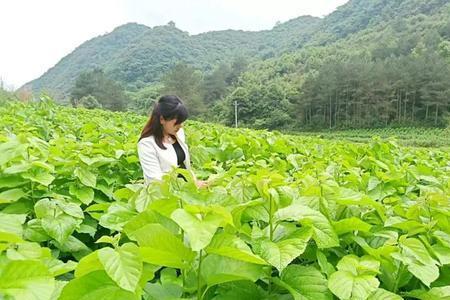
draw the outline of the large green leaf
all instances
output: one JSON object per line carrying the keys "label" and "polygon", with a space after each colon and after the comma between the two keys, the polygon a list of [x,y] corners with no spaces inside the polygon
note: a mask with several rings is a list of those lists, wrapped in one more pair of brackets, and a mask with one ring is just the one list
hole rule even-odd
{"label": "large green leaf", "polygon": [[258,254],[273,266],[277,268],[281,272],[290,263],[304,252],[311,236],[311,230],[307,229],[297,230],[297,231],[281,241],[273,242],[267,239],[255,242],[255,252]]}
{"label": "large green leaf", "polygon": [[408,296],[411,296],[418,299],[425,300],[446,300],[450,299],[450,286],[445,286],[441,287],[434,287],[427,291],[425,290],[414,290],[410,292],[407,293]]}
{"label": "large green leaf", "polygon": [[82,186],[75,184],[71,184],[69,188],[69,193],[74,196],[84,204],[89,205],[94,199],[94,190],[91,188],[86,186]]}
{"label": "large green leaf", "polygon": [[320,300],[333,299],[332,295],[328,289],[327,285],[327,281],[325,277],[315,268],[311,266],[291,265],[284,269],[281,275],[281,281],[290,287],[290,292],[294,290],[293,296],[296,297],[296,292],[302,296],[302,299],[315,300],[315,299]]}
{"label": "large green leaf", "polygon": [[22,174],[22,177],[28,179],[32,180],[31,181],[39,183],[45,186],[49,186],[55,179],[55,176],[51,175],[52,174],[45,172],[39,171],[37,172],[33,172]]}
{"label": "large green leaf", "polygon": [[14,188],[25,184],[26,183],[21,176],[17,175],[9,175],[11,176],[5,175],[3,174],[0,178],[0,188]]}
{"label": "large green leaf", "polygon": [[30,259],[31,260],[36,259],[34,260],[45,259],[52,259],[51,253],[49,248],[44,248],[40,247],[38,243],[26,242],[21,243],[16,243],[14,247],[9,248],[6,252],[7,257],[12,260],[26,260]]}
{"label": "large green leaf", "polygon": [[63,214],[56,217],[46,217],[41,220],[42,224],[42,227],[49,236],[55,239],[58,243],[63,244],[67,241],[68,237],[72,234],[80,222],[73,217]]}
{"label": "large green leaf", "polygon": [[402,297],[398,295],[380,288],[378,288],[375,292],[371,294],[367,300],[400,300],[404,299]]}
{"label": "large green leaf", "polygon": [[75,175],[81,182],[83,184],[86,186],[94,188],[96,187],[96,182],[97,178],[96,175],[89,171],[87,168],[83,167],[79,167],[75,169],[74,173]]}
{"label": "large green leaf", "polygon": [[32,260],[14,260],[2,265],[0,269],[0,292],[14,297],[15,300],[50,300],[55,286],[54,278],[50,274],[46,266],[43,265],[40,261]]}
{"label": "large green leaf", "polygon": [[266,292],[262,288],[256,284],[250,281],[234,281],[219,285],[215,295],[214,300],[253,300],[270,299]]}
{"label": "large green leaf", "polygon": [[137,214],[132,208],[129,204],[118,202],[113,202],[109,207],[106,213],[102,215],[99,221],[99,224],[104,227],[109,229],[118,231],[122,231],[123,226],[133,217]]}
{"label": "large green leaf", "polygon": [[360,258],[354,255],[347,255],[340,260],[337,266],[338,271],[332,274],[329,279],[328,284],[329,289],[340,299],[351,299],[360,300],[366,299],[379,287],[379,281],[375,276],[378,272],[380,264],[378,261],[368,256],[364,256]]}
{"label": "large green leaf", "polygon": [[51,238],[42,227],[42,224],[41,219],[32,219],[25,225],[25,229],[23,234],[25,239],[35,242],[41,242],[50,240]]}
{"label": "large green leaf", "polygon": [[170,219],[152,210],[148,209],[138,214],[132,218],[127,222],[123,228],[123,232],[131,239],[134,240],[134,232],[139,230],[147,224],[151,224],[158,223],[162,225],[173,233],[178,233],[179,229],[178,225]]}
{"label": "large green leaf", "polygon": [[152,264],[184,269],[189,267],[195,257],[195,253],[188,248],[182,243],[181,239],[177,237],[168,230],[159,224],[147,224],[139,230],[136,230],[133,235],[140,247],[140,250],[143,261]]}
{"label": "large green leaf", "polygon": [[0,204],[5,203],[9,203],[14,202],[26,196],[26,194],[23,190],[19,188],[15,188],[15,189],[6,190],[6,191],[0,193]]}
{"label": "large green leaf", "polygon": [[311,227],[313,231],[312,235],[317,244],[319,248],[326,248],[335,247],[339,245],[339,241],[337,236],[332,226],[326,217],[319,212],[308,207],[303,205],[295,204],[279,210],[276,212],[275,216],[277,220],[287,220],[296,221],[307,227]]}
{"label": "large green leaf", "polygon": [[139,279],[142,273],[142,262],[138,247],[132,243],[127,243],[116,249],[114,249],[107,247],[98,250],[98,257],[108,275],[123,289],[133,292],[136,290]]}
{"label": "large green leaf", "polygon": [[255,281],[265,276],[263,266],[232,259],[227,257],[210,254],[202,261],[201,270],[201,275],[205,280],[208,286],[212,286],[218,284],[232,281],[245,280]]}
{"label": "large green leaf", "polygon": [[145,288],[145,292],[149,297],[150,300],[169,300],[182,299],[181,297],[183,293],[183,287],[176,284],[170,283],[148,283]]}
{"label": "large green leaf", "polygon": [[356,231],[361,232],[369,232],[372,226],[372,225],[369,224],[360,219],[355,217],[353,217],[349,218],[343,219],[333,223],[333,226],[337,234],[340,235],[350,232]]}
{"label": "large green leaf", "polygon": [[81,277],[91,272],[100,270],[104,270],[104,267],[100,261],[98,255],[98,251],[95,251],[83,257],[79,262],[76,268],[74,274],[76,278]]}
{"label": "large green leaf", "polygon": [[177,209],[172,213],[171,217],[185,232],[188,235],[192,250],[198,251],[206,247],[210,242],[220,224],[222,223],[223,219],[220,215],[214,214],[206,214],[202,220],[193,215],[187,212],[183,209]]}
{"label": "large green leaf", "polygon": [[83,276],[72,280],[64,287],[58,300],[130,300],[139,300],[138,295],[120,288],[104,271],[94,271]]}
{"label": "large green leaf", "polygon": [[1,213],[0,211],[0,232],[4,232],[14,234],[18,236],[18,237],[22,237],[23,230],[22,225],[25,222],[26,216],[25,214],[9,214]]}
{"label": "large green leaf", "polygon": [[426,248],[420,240],[413,238],[405,238],[404,236],[399,239],[399,243],[401,248],[401,252],[392,253],[391,256],[396,259],[400,261],[407,266],[408,271],[410,272],[428,286],[439,277],[439,269],[437,266],[438,262],[433,259]]}
{"label": "large green leaf", "polygon": [[232,258],[235,259],[245,261],[250,263],[267,265],[267,262],[259,256],[254,254],[249,246],[241,239],[234,235],[223,232],[223,233],[216,234],[209,245],[206,249],[207,253],[211,253]]}
{"label": "large green leaf", "polygon": [[2,142],[0,145],[0,153],[3,153],[0,157],[0,166],[3,165],[8,162],[12,159],[20,156],[25,157],[26,153],[26,151],[29,145],[27,144],[22,144],[19,140],[13,139],[10,140],[6,142]]}

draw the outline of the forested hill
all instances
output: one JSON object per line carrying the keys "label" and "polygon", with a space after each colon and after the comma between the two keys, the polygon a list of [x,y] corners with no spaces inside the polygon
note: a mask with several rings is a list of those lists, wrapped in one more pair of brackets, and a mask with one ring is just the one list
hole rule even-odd
{"label": "forested hill", "polygon": [[183,61],[205,71],[211,70],[214,66],[221,62],[228,62],[238,56],[266,58],[275,56],[281,52],[298,48],[311,39],[320,24],[321,19],[308,16],[303,16],[276,26],[271,30],[255,32],[249,32],[238,30],[230,30],[210,32],[192,36],[176,27],[175,23],[170,23],[164,26],[149,27],[133,23],[126,24],[117,28],[108,34],[94,38],[82,44],[39,78],[28,83],[34,91],[48,89],[60,95],[66,95],[81,72],[96,68],[101,68],[111,77],[123,83],[130,88],[142,88],[145,84],[157,82],[159,78],[179,61]]}
{"label": "forested hill", "polygon": [[231,124],[233,119],[232,103],[239,102],[241,123],[246,126],[277,129],[284,128],[301,129],[402,126],[446,126],[450,109],[450,7],[450,0],[423,1],[415,0],[392,1],[378,0],[359,0],[350,2],[324,19],[317,34],[306,47],[256,64],[243,75],[222,106],[227,115],[221,118]]}
{"label": "forested hill", "polygon": [[[322,19],[308,16],[301,17],[279,24],[271,30],[251,32],[232,30],[210,32],[192,36],[178,29],[174,22],[164,26],[149,27],[132,23],[121,26],[110,33],[92,39],[82,44],[39,78],[29,83],[35,91],[47,89],[66,95],[81,72],[94,68],[102,68],[107,74],[131,87],[141,88],[146,84],[158,81],[160,77],[179,61],[183,61],[207,72],[219,63],[232,61],[235,56],[245,56],[265,59],[277,56],[281,53],[294,51],[309,45],[326,45],[359,33],[364,33],[380,25],[411,16],[431,15],[438,14],[449,1],[445,0],[422,1],[418,0],[352,0]],[[419,18],[414,26],[420,30],[423,21]],[[398,30],[404,30],[399,23]],[[362,47],[365,45],[354,45],[353,47]]]}

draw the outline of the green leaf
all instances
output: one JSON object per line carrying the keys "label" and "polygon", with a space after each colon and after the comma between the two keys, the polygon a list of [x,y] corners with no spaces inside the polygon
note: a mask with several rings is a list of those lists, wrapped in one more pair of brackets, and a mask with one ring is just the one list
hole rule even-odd
{"label": "green leaf", "polygon": [[391,256],[405,264],[410,272],[428,286],[439,277],[439,269],[437,266],[438,262],[433,259],[430,255],[425,247],[420,240],[413,238],[405,238],[403,235],[399,240],[399,244],[401,248],[401,252],[392,253]]}
{"label": "green leaf", "polygon": [[92,188],[84,186],[80,186],[76,184],[72,184],[69,188],[69,193],[74,196],[78,199],[84,204],[89,205],[94,199],[94,191]]}
{"label": "green leaf", "polygon": [[74,173],[75,175],[81,182],[83,184],[86,186],[94,188],[96,187],[96,183],[97,177],[92,173],[90,171],[83,167],[79,167],[75,169]]}
{"label": "green leaf", "polygon": [[68,215],[71,216],[76,217],[74,218],[84,219],[84,215],[82,210],[78,204],[73,203],[63,200],[57,200],[56,203],[61,210]]}
{"label": "green leaf", "polygon": [[432,245],[432,249],[439,261],[442,265],[446,265],[450,264],[450,248],[442,245],[439,243]]}
{"label": "green leaf", "polygon": [[56,205],[56,201],[51,201],[49,198],[45,198],[40,200],[34,205],[34,209],[36,217],[40,219],[42,218],[49,217],[54,217],[61,214],[61,209]]}
{"label": "green leaf", "polygon": [[139,279],[142,273],[142,262],[138,247],[132,243],[126,243],[118,249],[114,249],[107,247],[98,250],[98,257],[105,269],[107,274],[123,289],[133,292],[136,290]]}
{"label": "green leaf", "polygon": [[95,243],[108,243],[114,246],[118,245],[119,243],[120,238],[120,234],[116,234],[114,237],[108,236],[103,236],[98,239]]}
{"label": "green leaf", "polygon": [[183,287],[180,286],[172,283],[148,283],[145,288],[145,293],[151,297],[148,299],[169,300],[181,299],[181,297],[183,293]]}
{"label": "green leaf", "polygon": [[127,222],[123,228],[123,232],[131,239],[134,240],[134,232],[140,229],[146,225],[149,224],[159,223],[160,224],[171,231],[174,234],[178,233],[179,229],[178,225],[173,221],[171,219],[164,216],[152,210],[148,209],[140,213],[132,218]]}
{"label": "green leaf", "polygon": [[290,263],[304,252],[311,236],[311,230],[301,229],[303,230],[297,230],[296,234],[291,234],[290,236],[283,240],[275,242],[271,242],[270,240],[264,240],[255,243],[254,251],[258,254],[273,266],[277,268],[280,272]]}
{"label": "green leaf", "polygon": [[12,159],[20,156],[25,157],[27,149],[27,148],[30,144],[23,144],[18,140],[14,139],[12,139],[8,141],[0,144],[0,153],[3,153],[0,157],[0,166],[3,165],[8,162]]}
{"label": "green leaf", "polygon": [[234,235],[223,232],[215,235],[212,240],[207,249],[206,248],[207,253],[211,253],[232,258],[235,259],[248,262],[250,263],[267,265],[266,261],[253,253],[248,245],[243,241]]}
{"label": "green leaf", "polygon": [[38,243],[24,242],[22,243],[17,243],[15,246],[8,249],[6,254],[9,259],[14,260],[22,260],[33,259],[37,260],[41,259],[50,259],[52,258],[51,254],[50,249],[40,247]]}
{"label": "green leaf", "polygon": [[55,277],[72,271],[76,269],[77,263],[75,262],[70,260],[65,263],[57,259],[54,259],[54,258],[45,264],[49,267],[49,271],[53,277]]}
{"label": "green leaf", "polygon": [[83,276],[72,280],[64,287],[58,300],[134,300],[139,300],[138,295],[120,288],[104,271],[94,271]]}
{"label": "green leaf", "polygon": [[319,212],[308,207],[303,205],[295,204],[276,211],[275,218],[278,220],[287,220],[296,221],[300,223],[304,226],[310,227],[313,231],[312,235],[317,244],[319,248],[327,248],[339,246],[339,241],[337,236],[333,228],[326,217]]}
{"label": "green leaf", "polygon": [[5,168],[3,172],[6,174],[14,174],[23,173],[29,170],[32,166],[28,161],[23,161],[17,164],[14,164],[7,168]]}
{"label": "green leaf", "polygon": [[9,203],[14,202],[24,197],[27,194],[21,189],[17,188],[15,189],[11,189],[0,193],[0,204],[5,203]]}
{"label": "green leaf", "polygon": [[139,230],[135,231],[133,235],[140,246],[140,250],[143,261],[152,264],[177,268],[185,269],[189,267],[195,257],[195,253],[185,246],[182,241],[161,225],[159,224],[148,224]]}
{"label": "green leaf", "polygon": [[208,214],[201,220],[191,214],[187,212],[183,209],[177,209],[172,213],[171,217],[185,232],[188,235],[190,244],[193,251],[198,251],[206,247],[210,242],[216,231],[218,227],[221,223],[223,219],[219,216],[214,214]]}
{"label": "green leaf", "polygon": [[132,208],[131,205],[119,202],[113,202],[109,207],[106,213],[102,215],[99,221],[100,225],[106,228],[117,231],[122,231],[123,226],[133,217],[137,214]]}
{"label": "green leaf", "polygon": [[41,219],[31,219],[26,225],[25,229],[23,233],[25,239],[30,241],[37,242],[42,242],[50,240],[51,238],[46,232],[43,228],[42,225]]}
{"label": "green leaf", "polygon": [[214,285],[232,281],[245,280],[255,281],[265,276],[263,270],[263,266],[232,259],[227,257],[219,256],[214,254],[210,254],[202,261],[201,270],[201,274],[209,287]]}
{"label": "green leaf", "polygon": [[55,283],[54,279],[50,274],[47,268],[40,261],[28,260],[14,260],[2,265],[0,269],[0,291],[7,295],[13,296],[15,300],[49,300],[55,287]]}
{"label": "green leaf", "polygon": [[83,276],[94,271],[103,270],[104,270],[104,268],[98,257],[98,251],[89,254],[83,257],[79,262],[75,270],[74,274],[76,278],[82,277]]}
{"label": "green leaf", "polygon": [[21,176],[17,175],[10,175],[12,176],[5,175],[3,174],[0,178],[0,188],[14,188],[18,186],[24,185],[26,183]]}
{"label": "green leaf", "polygon": [[325,255],[319,250],[316,251],[317,261],[318,263],[322,272],[323,273],[324,273],[329,277],[332,273],[336,272],[336,271],[333,265],[329,263]]}
{"label": "green leaf", "polygon": [[337,234],[340,235],[350,232],[356,231],[363,232],[369,232],[372,226],[372,225],[369,224],[360,219],[355,217],[353,217],[349,218],[343,219],[333,223],[333,226]]}
{"label": "green leaf", "polygon": [[336,201],[338,204],[350,206],[349,205],[367,206],[372,207],[376,210],[382,220],[386,219],[385,213],[385,209],[382,204],[372,199],[368,196],[363,193],[359,192],[346,188],[340,188],[340,193],[341,193],[339,197]]}
{"label": "green leaf", "polygon": [[49,236],[55,239],[58,243],[63,244],[67,241],[68,237],[74,232],[79,223],[76,219],[70,216],[66,215],[60,215],[54,218],[50,217],[46,217],[41,220],[42,224],[42,227]]}
{"label": "green leaf", "polygon": [[264,291],[261,287],[254,283],[250,281],[233,281],[235,282],[230,282],[219,285],[216,291],[216,295],[213,300],[237,300],[241,299],[250,300],[254,300],[269,299],[266,291]]}
{"label": "green leaf", "polygon": [[29,179],[34,182],[37,182],[45,186],[49,186],[54,180],[56,178],[52,175],[48,173],[44,172],[39,172],[37,173],[28,173],[22,174],[22,177],[26,179]]}
{"label": "green leaf", "polygon": [[25,221],[26,219],[26,215],[24,214],[9,214],[1,213],[0,211],[0,232],[11,233],[17,235],[18,237],[22,237],[23,230],[22,225]]}
{"label": "green leaf", "polygon": [[418,299],[425,300],[446,300],[450,299],[450,286],[445,286],[441,287],[434,287],[427,291],[425,290],[414,290],[410,292],[406,293],[406,295],[411,296]]}
{"label": "green leaf", "polygon": [[436,231],[432,233],[437,239],[439,241],[445,246],[449,248],[450,248],[450,234],[447,233],[442,231]]}
{"label": "green leaf", "polygon": [[[310,266],[290,265],[284,269],[281,275],[280,279],[292,289],[305,298],[302,299],[315,300],[320,300],[333,299],[332,295],[328,289],[327,285],[327,281],[325,277],[315,268]],[[295,293],[293,295],[295,298]]]}
{"label": "green leaf", "polygon": [[388,300],[400,300],[404,299],[402,297],[398,295],[380,288],[378,288],[375,292],[371,294],[367,300],[381,300],[379,299]]}
{"label": "green leaf", "polygon": [[364,256],[360,258],[354,255],[347,255],[340,260],[337,266],[338,271],[331,275],[328,282],[328,286],[332,293],[341,299],[350,299],[361,300],[365,299],[379,287],[379,281],[375,276],[378,272],[380,264],[378,261],[368,256]]}
{"label": "green leaf", "polygon": [[56,241],[55,240],[55,245],[63,252],[67,252],[73,254],[76,259],[77,257],[76,253],[78,252],[82,255],[81,256],[80,258],[87,254],[91,252],[91,250],[82,242],[78,239],[73,236],[69,236],[65,242],[64,244],[60,244]]}

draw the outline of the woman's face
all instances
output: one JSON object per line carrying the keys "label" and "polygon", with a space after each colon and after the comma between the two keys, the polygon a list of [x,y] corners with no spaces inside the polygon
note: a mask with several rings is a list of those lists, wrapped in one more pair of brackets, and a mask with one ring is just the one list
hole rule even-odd
{"label": "woman's face", "polygon": [[163,130],[165,134],[174,135],[176,135],[180,128],[182,128],[183,124],[182,123],[178,124],[176,124],[178,119],[166,120],[162,117],[161,116],[160,120],[162,127],[163,125]]}

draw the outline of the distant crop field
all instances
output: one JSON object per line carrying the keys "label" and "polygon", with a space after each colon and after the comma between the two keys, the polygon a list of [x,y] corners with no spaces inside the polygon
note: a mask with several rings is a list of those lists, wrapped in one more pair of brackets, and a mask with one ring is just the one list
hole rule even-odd
{"label": "distant crop field", "polygon": [[327,139],[347,140],[357,142],[370,142],[375,137],[379,137],[383,139],[394,139],[401,145],[407,146],[428,147],[450,147],[450,129],[446,128],[413,128],[406,127],[404,128],[391,128],[369,129],[361,129],[314,132],[302,132],[297,134],[303,135],[320,137]]}

